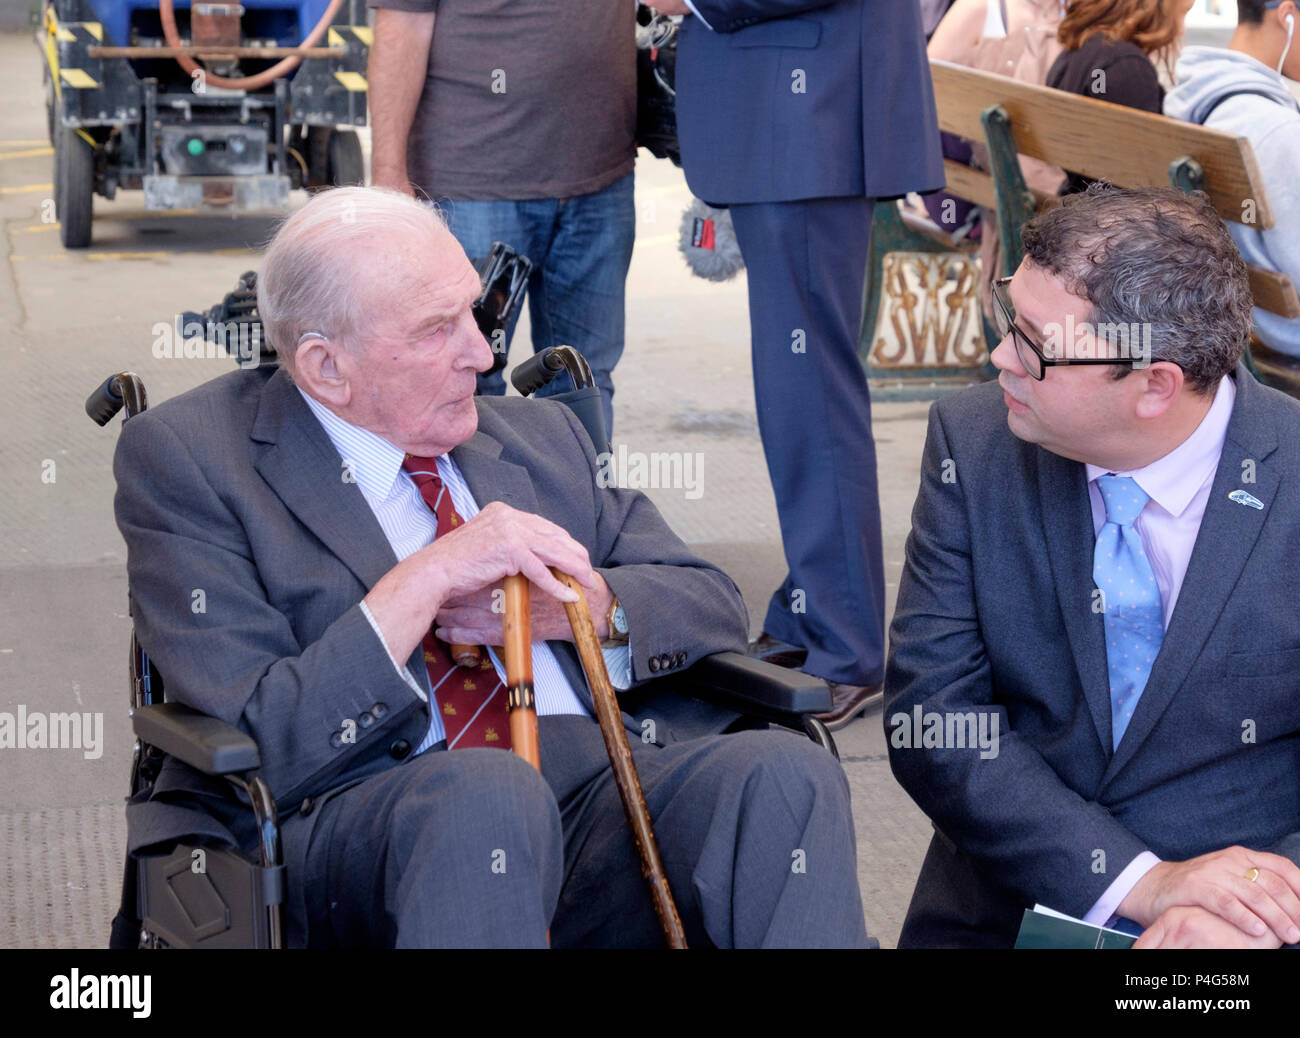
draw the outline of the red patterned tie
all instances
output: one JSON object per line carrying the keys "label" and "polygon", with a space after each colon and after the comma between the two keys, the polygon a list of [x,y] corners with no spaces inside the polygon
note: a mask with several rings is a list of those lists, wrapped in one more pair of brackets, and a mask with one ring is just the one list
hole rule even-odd
{"label": "red patterned tie", "polygon": [[[423,638],[424,656],[435,701],[441,710],[449,749],[480,747],[510,749],[507,695],[491,661],[485,654],[477,667],[460,667],[451,658],[447,646],[436,638],[432,628]],[[454,529],[463,522],[455,510],[451,496],[438,471],[436,459],[407,455],[402,463],[436,517],[436,536]]]}

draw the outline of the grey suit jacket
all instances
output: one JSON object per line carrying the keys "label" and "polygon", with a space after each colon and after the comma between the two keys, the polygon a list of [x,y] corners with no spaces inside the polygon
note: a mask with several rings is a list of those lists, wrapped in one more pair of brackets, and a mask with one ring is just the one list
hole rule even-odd
{"label": "grey suit jacket", "polygon": [[[234,724],[258,740],[263,774],[283,815],[313,797],[406,761],[429,729],[429,708],[400,677],[358,603],[397,560],[356,483],[344,479],[342,459],[286,374],[277,369],[231,372],[125,423],[115,459],[117,521],[126,543],[136,632],[164,677],[167,697]],[[478,399],[479,432],[451,453],[481,507],[494,499],[553,520],[581,543],[620,601],[630,622],[633,689],[621,696],[624,709],[654,720],[658,742],[674,741],[724,729],[738,715],[672,692],[671,674],[713,652],[744,649],[748,624],[741,595],[729,577],[691,553],[641,493],[597,486],[595,452],[582,426],[565,406],[551,402],[485,396]],[[221,813],[226,789],[169,758],[149,798],[127,809],[132,850],[191,832],[225,839],[237,816]],[[552,642],[561,666],[590,709],[590,697],[573,645]],[[219,821],[203,821],[190,808],[192,797],[208,797]],[[418,645],[406,667],[427,690],[427,671]],[[355,721],[355,744],[341,739],[345,720]]]}
{"label": "grey suit jacket", "polygon": [[[1011,435],[1000,388],[995,382],[946,397],[933,406],[887,662],[884,719],[888,738],[903,725],[890,725],[896,714],[997,714],[1000,736],[995,757],[966,749],[890,745],[893,772],[934,823],[936,834],[921,872],[900,944],[1010,946],[1024,908],[1036,902],[1082,917],[1137,854],[1147,849],[1167,860],[1185,859],[1235,844],[1300,856],[1300,403],[1256,383],[1239,365],[1236,401],[1210,497],[1177,604],[1139,705],[1117,750],[1112,753],[1104,617],[1092,609],[1094,535],[1084,467]],[[1229,499],[1239,489],[1263,503],[1260,510]]]}

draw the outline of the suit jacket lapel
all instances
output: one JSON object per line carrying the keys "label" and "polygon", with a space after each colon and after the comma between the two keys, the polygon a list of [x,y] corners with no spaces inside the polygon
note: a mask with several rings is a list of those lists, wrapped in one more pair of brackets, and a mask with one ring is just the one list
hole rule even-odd
{"label": "suit jacket lapel", "polygon": [[[1277,447],[1276,431],[1261,411],[1261,391],[1245,368],[1239,365],[1237,372],[1237,395],[1211,492],[1173,614],[1144,691],[1126,731],[1102,781],[1107,781],[1134,757],[1185,680],[1189,670],[1204,647],[1237,582],[1266,520],[1278,486],[1277,473],[1263,462]],[[1244,490],[1264,505],[1262,509],[1242,505],[1228,497],[1235,490]],[[1254,476],[1254,483],[1242,482],[1245,472]]]}
{"label": "suit jacket lapel", "polygon": [[479,430],[467,441],[451,451],[451,456],[463,476],[480,509],[493,501],[500,501],[520,511],[534,513],[538,511],[537,499],[531,476],[524,467],[501,459],[502,445],[499,440]]}
{"label": "suit jacket lapel", "polygon": [[1046,548],[1059,604],[1078,675],[1098,737],[1107,755],[1111,752],[1111,713],[1103,615],[1093,610],[1093,562],[1095,539],[1084,465],[1041,449],[1036,452],[1039,471],[1038,484]]}
{"label": "suit jacket lapel", "polygon": [[251,434],[254,467],[297,518],[356,575],[368,591],[397,561],[383,531],[358,486],[343,478],[342,461],[328,436],[304,402],[293,383],[283,370],[277,370],[267,382]]}

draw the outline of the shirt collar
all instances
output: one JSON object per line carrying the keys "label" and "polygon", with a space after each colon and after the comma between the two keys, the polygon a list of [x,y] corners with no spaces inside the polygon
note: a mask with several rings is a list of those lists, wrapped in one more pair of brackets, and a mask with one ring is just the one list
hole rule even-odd
{"label": "shirt collar", "polygon": [[405,452],[377,434],[348,422],[297,387],[299,392],[322,426],[343,459],[348,462],[351,475],[368,500],[380,502],[387,500],[391,493],[405,457]]}
{"label": "shirt collar", "polygon": [[[1142,468],[1115,474],[1132,477],[1142,490],[1168,513],[1176,517],[1185,510],[1200,489],[1217,468],[1235,401],[1236,387],[1232,378],[1226,374],[1220,382],[1211,406],[1193,433],[1170,453]],[[1089,483],[1112,470],[1087,463],[1086,468]]]}

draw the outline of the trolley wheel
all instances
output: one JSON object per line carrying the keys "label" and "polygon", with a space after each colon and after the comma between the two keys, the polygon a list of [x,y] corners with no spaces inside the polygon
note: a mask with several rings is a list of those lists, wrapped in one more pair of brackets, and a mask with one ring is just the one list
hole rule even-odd
{"label": "trolley wheel", "polygon": [[365,182],[364,160],[358,134],[351,130],[336,130],[331,132],[328,142],[328,166],[330,183],[334,186],[364,186]]}
{"label": "trolley wheel", "polygon": [[307,167],[303,186],[310,191],[319,190],[330,185],[328,178],[328,140],[333,131],[330,127],[311,126],[305,128],[304,152]]}
{"label": "trolley wheel", "polygon": [[306,134],[307,188],[313,191],[337,186],[364,185],[364,164],[359,137],[353,130],[338,130],[328,127],[309,127]]}
{"label": "trolley wheel", "polygon": [[95,155],[93,147],[72,128],[59,126],[55,134],[55,170],[54,181],[56,214],[60,224],[60,238],[65,248],[71,249],[84,248],[90,244],[93,214],[94,178]]}

